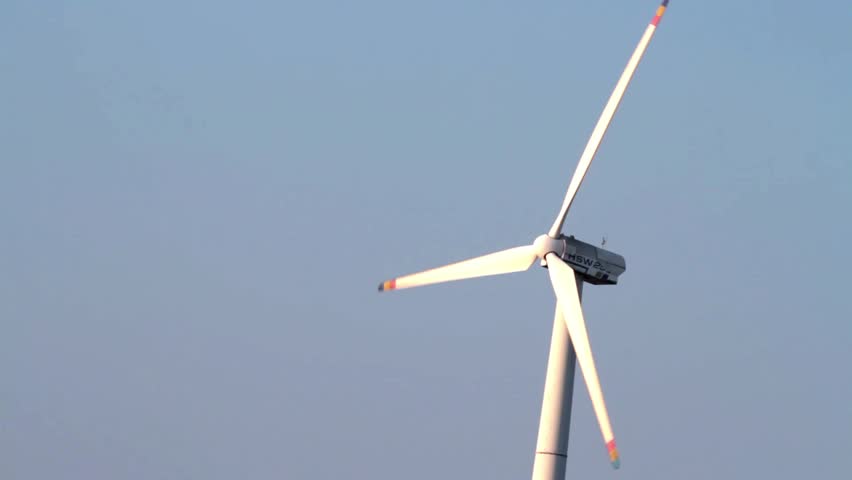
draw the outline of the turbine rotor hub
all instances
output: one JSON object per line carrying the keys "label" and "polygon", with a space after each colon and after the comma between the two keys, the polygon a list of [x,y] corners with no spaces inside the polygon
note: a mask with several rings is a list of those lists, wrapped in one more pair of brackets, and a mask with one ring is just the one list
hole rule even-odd
{"label": "turbine rotor hub", "polygon": [[550,253],[554,253],[559,256],[562,257],[565,251],[565,243],[564,239],[558,238],[556,239],[544,234],[536,238],[533,244],[536,249],[536,255],[543,261],[545,261],[545,257]]}

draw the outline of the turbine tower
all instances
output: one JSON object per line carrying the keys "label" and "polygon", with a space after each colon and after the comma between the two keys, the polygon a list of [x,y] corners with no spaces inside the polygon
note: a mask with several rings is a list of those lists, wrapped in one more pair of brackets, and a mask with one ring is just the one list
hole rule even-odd
{"label": "turbine tower", "polygon": [[565,476],[575,365],[579,363],[612,465],[616,469],[620,467],[620,460],[591,349],[581,305],[582,283],[614,285],[627,266],[622,256],[562,234],[562,229],[568,212],[610,123],[641,59],[668,5],[668,0],[663,0],[641,38],[607,103],[580,158],[559,213],[547,234],[538,236],[531,245],[521,246],[390,280],[379,285],[379,291],[385,291],[527,270],[537,261],[547,268],[556,297],[554,321],[532,478],[536,480],[563,480]]}

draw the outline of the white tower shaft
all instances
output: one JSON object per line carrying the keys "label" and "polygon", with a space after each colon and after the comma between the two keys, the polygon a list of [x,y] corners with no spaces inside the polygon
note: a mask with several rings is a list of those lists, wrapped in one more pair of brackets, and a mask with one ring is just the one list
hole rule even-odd
{"label": "white tower shaft", "polygon": [[[532,480],[564,480],[565,476],[574,380],[576,357],[558,301],[557,302],[547,369],[538,436],[532,475]],[[578,293],[582,297],[582,279],[576,276]]]}

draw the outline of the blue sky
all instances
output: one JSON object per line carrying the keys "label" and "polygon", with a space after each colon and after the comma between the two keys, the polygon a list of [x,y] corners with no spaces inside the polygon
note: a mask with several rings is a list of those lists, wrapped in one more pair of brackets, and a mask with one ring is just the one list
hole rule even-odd
{"label": "blue sky", "polygon": [[[606,99],[656,6],[655,1],[566,2],[363,2],[10,2],[0,22],[0,145],[0,219],[3,223],[0,259],[0,475],[15,479],[84,478],[526,478],[530,475],[552,318],[553,294],[543,270],[383,295],[374,292],[379,280],[530,241],[550,226],[583,146]],[[586,287],[584,300],[589,332],[624,465],[612,473],[586,391],[577,388],[569,454],[569,478],[840,478],[846,473],[852,423],[852,317],[846,277],[852,265],[849,114],[852,110],[852,8],[844,2],[759,1],[735,3],[672,2],[569,215],[565,231],[594,244],[606,234],[609,248],[626,256],[628,269],[617,287]]]}

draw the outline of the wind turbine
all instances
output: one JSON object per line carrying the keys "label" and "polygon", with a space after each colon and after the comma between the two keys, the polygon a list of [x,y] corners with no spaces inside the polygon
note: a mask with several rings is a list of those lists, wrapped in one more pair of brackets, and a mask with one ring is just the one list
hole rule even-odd
{"label": "wind turbine", "polygon": [[538,236],[531,245],[520,246],[386,281],[379,285],[379,291],[401,289],[465,279],[528,270],[537,260],[547,268],[557,300],[532,480],[564,480],[575,364],[579,363],[613,468],[619,468],[620,460],[591,349],[581,306],[582,282],[594,284],[616,284],[619,276],[627,267],[622,256],[562,234],[565,218],[631,79],[668,5],[668,0],[663,0],[629,60],[602,113],[580,158],[558,215],[547,234]]}

